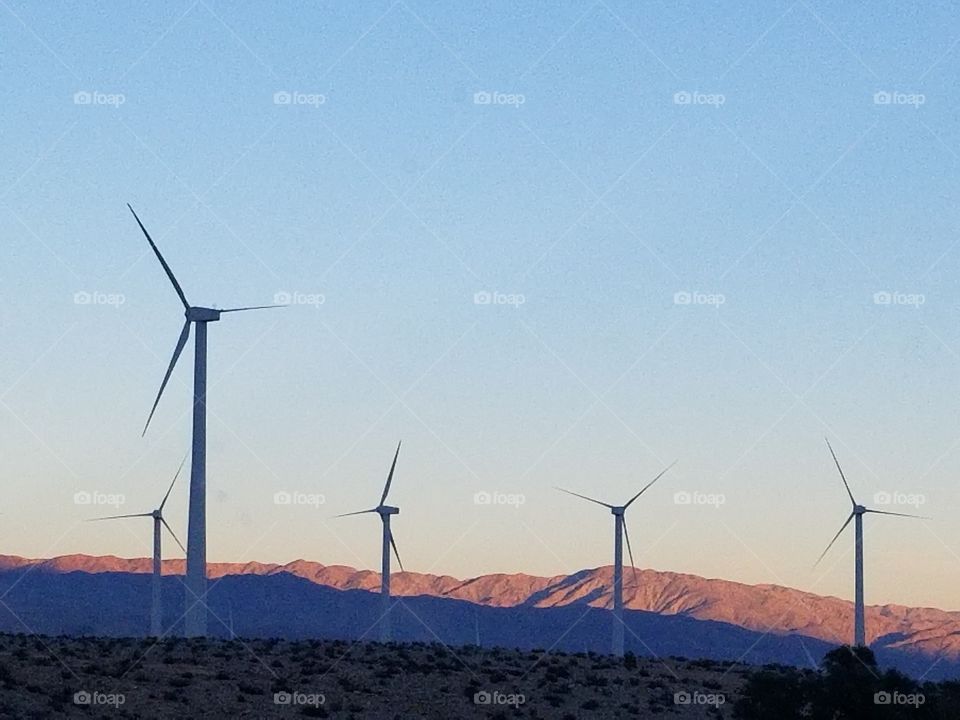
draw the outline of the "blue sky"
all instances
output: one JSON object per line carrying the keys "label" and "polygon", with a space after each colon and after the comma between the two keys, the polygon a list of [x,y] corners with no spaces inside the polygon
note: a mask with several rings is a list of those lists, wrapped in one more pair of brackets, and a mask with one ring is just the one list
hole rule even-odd
{"label": "blue sky", "polygon": [[[98,509],[75,504],[76,492],[122,494],[129,513],[154,507],[189,444],[190,346],[144,439],[140,432],[183,320],[177,300],[124,205],[130,201],[157,240],[193,303],[226,306],[269,303],[279,293],[322,296],[323,303],[228,317],[210,328],[209,550],[210,560],[315,561],[376,568],[379,537],[375,520],[330,516],[375,504],[397,439],[404,441],[392,498],[403,510],[393,527],[407,569],[464,576],[496,571],[559,574],[611,562],[612,518],[551,488],[556,485],[621,503],[674,458],[681,461],[627,513],[638,565],[749,582],[780,583],[844,597],[852,595],[852,537],[846,536],[815,571],[811,565],[850,510],[823,440],[829,434],[858,498],[869,505],[884,491],[902,502],[887,509],[935,516],[931,522],[867,517],[867,600],[954,608],[960,563],[956,477],[960,459],[958,290],[960,130],[956,99],[960,28],[950,3],[874,3],[840,8],[825,2],[703,3],[423,3],[128,3],[104,8],[5,1],[0,8],[0,217],[4,252],[0,272],[0,443],[7,491],[0,532],[3,552],[37,557],[74,552],[146,555],[150,524],[83,524]],[[276,505],[277,491],[323,495],[321,507]],[[186,484],[173,495],[167,517],[185,536]],[[481,492],[523,496],[520,506],[475,503]],[[677,503],[676,492],[723,504]]]}

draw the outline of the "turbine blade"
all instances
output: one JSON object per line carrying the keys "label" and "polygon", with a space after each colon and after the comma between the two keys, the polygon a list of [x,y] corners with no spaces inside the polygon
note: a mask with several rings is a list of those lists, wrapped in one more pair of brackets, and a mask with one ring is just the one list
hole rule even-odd
{"label": "turbine blade", "polygon": [[579,498],[584,499],[602,506],[612,509],[614,506],[604,502],[570,491],[563,489],[564,488],[555,487],[555,489],[568,494]]}
{"label": "turbine blade", "polygon": [[391,529],[390,534],[390,543],[394,553],[401,571],[405,571],[404,570],[401,559],[398,552],[396,544],[394,540],[393,534]]}
{"label": "turbine blade", "polygon": [[932,520],[932,518],[927,516],[922,516],[910,514],[892,512],[888,511],[876,510],[870,509],[866,509],[865,512],[869,513],[887,515],[917,519]]}
{"label": "turbine blade", "polygon": [[223,309],[218,312],[222,313],[245,311],[264,309],[268,309],[286,307],[285,305],[269,305],[265,306],[256,306],[235,308]]}
{"label": "turbine blade", "polygon": [[180,335],[170,363],[166,372],[145,426],[142,435],[144,437],[148,428],[163,392],[166,386],[179,357],[189,337],[190,331],[190,320],[186,320]]}
{"label": "turbine blade", "polygon": [[180,541],[174,532],[165,519],[161,517],[160,520],[161,522],[168,531],[182,551],[186,554],[186,549]]}
{"label": "turbine blade", "polygon": [[634,587],[637,587],[637,573],[633,556],[626,522],[624,521],[622,525],[627,546],[628,554],[633,572],[634,583]]}
{"label": "turbine blade", "polygon": [[352,512],[336,515],[333,517],[337,518],[357,515],[362,514],[373,513],[377,512],[376,509],[367,509],[369,510],[364,510]]}
{"label": "turbine blade", "polygon": [[128,207],[132,213],[167,275],[174,287],[185,308],[189,309],[190,306],[182,289],[175,277],[171,269],[163,257],[158,248],[130,204],[128,202]]}
{"label": "turbine blade", "polygon": [[838,460],[828,439],[825,438],[838,470],[845,487],[853,505],[856,505],[856,503]]}
{"label": "turbine blade", "polygon": [[633,502],[666,473],[670,469],[678,462],[675,461],[662,471],[624,505],[625,509],[630,506]]}
{"label": "turbine blade", "polygon": [[386,500],[391,485],[398,456],[402,441],[398,445],[388,476],[380,502],[382,506]]}
{"label": "turbine blade", "polygon": [[159,509],[162,513],[162,511],[175,483],[179,476],[183,468],[185,462],[187,458],[187,454],[186,453],[174,477],[172,482],[159,507]]}
{"label": "turbine blade", "polygon": [[116,519],[130,518],[137,517],[152,517],[152,513],[140,513],[138,514],[129,514],[110,516],[101,517],[93,518],[88,519],[87,522],[96,521]]}
{"label": "turbine blade", "polygon": [[851,513],[845,522],[818,559],[814,566],[816,567],[839,537],[840,535],[854,517],[855,513]]}

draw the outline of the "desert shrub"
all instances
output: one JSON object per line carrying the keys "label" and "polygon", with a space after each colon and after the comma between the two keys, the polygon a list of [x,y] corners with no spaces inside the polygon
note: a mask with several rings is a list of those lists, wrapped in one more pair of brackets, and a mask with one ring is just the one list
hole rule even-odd
{"label": "desert shrub", "polygon": [[900,693],[907,695],[919,693],[921,689],[917,683],[896,671],[880,671],[870,648],[844,646],[829,652],[824,658],[817,673],[778,666],[769,666],[749,674],[740,699],[734,705],[734,717],[743,720],[777,717],[786,720],[804,719],[817,720],[861,720],[911,718],[915,720],[953,716],[956,705],[944,708],[950,712],[945,715],[938,714],[937,687],[931,688],[931,696],[919,705],[878,703],[876,699],[878,693]]}

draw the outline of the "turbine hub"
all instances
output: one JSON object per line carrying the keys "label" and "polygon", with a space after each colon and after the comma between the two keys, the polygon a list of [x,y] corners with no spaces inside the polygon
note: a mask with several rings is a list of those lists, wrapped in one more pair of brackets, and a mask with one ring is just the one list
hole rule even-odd
{"label": "turbine hub", "polygon": [[186,310],[185,315],[187,319],[192,322],[210,322],[220,320],[221,311],[217,309],[192,306]]}
{"label": "turbine hub", "polygon": [[152,511],[151,516],[155,519],[161,519],[162,515],[160,510],[156,509],[156,510]]}
{"label": "turbine hub", "polygon": [[381,516],[386,515],[395,515],[400,513],[400,508],[393,506],[380,505],[376,510]]}
{"label": "turbine hub", "polygon": [[855,503],[854,508],[854,514],[861,515],[867,512],[867,508],[864,506]]}
{"label": "turbine hub", "polygon": [[624,516],[626,507],[622,506],[616,506],[611,508],[611,513],[616,516]]}

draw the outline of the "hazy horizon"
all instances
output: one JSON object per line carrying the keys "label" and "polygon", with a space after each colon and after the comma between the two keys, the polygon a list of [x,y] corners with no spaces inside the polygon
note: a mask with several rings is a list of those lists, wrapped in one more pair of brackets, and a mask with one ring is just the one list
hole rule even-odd
{"label": "hazy horizon", "polygon": [[[192,302],[225,307],[291,301],[289,308],[226,317],[209,328],[208,561],[286,562],[297,559],[379,570],[379,525],[374,517],[331,517],[376,505],[398,439],[403,441],[390,500],[402,509],[392,526],[406,570],[467,577],[496,572],[556,575],[612,564],[613,523],[609,511],[555,491],[553,486],[622,504],[673,460],[680,461],[626,513],[637,566],[754,584],[771,583],[852,600],[854,538],[849,528],[817,569],[812,565],[851,510],[823,438],[829,436],[858,501],[870,507],[933,516],[931,522],[871,515],[865,519],[866,602],[959,609],[960,529],[950,522],[960,508],[960,413],[948,399],[960,395],[960,293],[948,280],[960,270],[960,211],[952,188],[960,175],[960,127],[952,85],[960,63],[954,8],[948,3],[836,8],[825,2],[752,2],[735,14],[720,6],[566,2],[543,7],[505,3],[494,12],[407,0],[280,11],[206,0],[93,8],[9,2],[0,7],[5,162],[0,171],[5,260],[0,269],[0,444],[8,489],[0,521],[0,552],[34,558],[75,553],[145,557],[151,552],[148,522],[84,523],[116,506],[77,504],[76,493],[123,495],[122,513],[156,508],[189,445],[192,344],[186,349],[145,438],[140,435],[182,324],[182,307],[127,209],[128,201],[152,233]],[[186,542],[186,476],[172,494],[165,516]],[[323,502],[284,503],[275,494],[323,495]]]}

